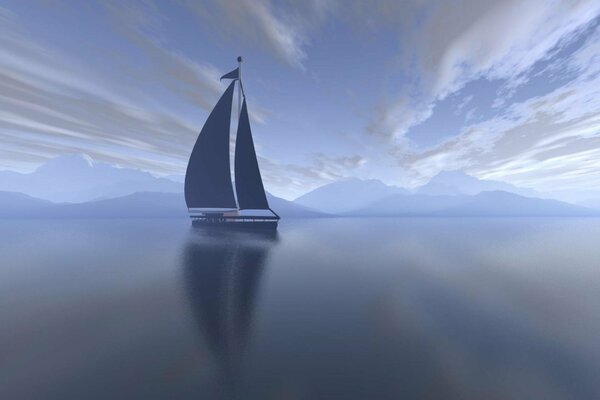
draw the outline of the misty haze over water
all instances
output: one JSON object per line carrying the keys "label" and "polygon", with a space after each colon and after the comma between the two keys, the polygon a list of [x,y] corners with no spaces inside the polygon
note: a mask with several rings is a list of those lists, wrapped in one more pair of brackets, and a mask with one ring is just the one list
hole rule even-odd
{"label": "misty haze over water", "polygon": [[0,222],[0,300],[2,304],[0,339],[0,397],[8,399],[191,399],[367,399],[428,398],[459,399],[584,399],[600,397],[600,348],[596,339],[600,326],[600,276],[598,272],[600,225],[599,219],[331,219],[282,221],[277,235],[195,231],[185,219],[58,221],[13,220]]}

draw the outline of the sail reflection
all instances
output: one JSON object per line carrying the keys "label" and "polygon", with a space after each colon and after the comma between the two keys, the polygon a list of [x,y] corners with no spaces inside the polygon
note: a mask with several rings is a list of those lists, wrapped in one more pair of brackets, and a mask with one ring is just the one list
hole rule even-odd
{"label": "sail reflection", "polygon": [[250,336],[255,305],[265,262],[270,249],[278,240],[277,231],[214,231],[199,229],[193,229],[184,252],[184,274],[185,284],[195,320],[212,353],[217,366],[218,381],[215,395],[221,398],[234,399],[239,397],[239,392],[243,355]]}

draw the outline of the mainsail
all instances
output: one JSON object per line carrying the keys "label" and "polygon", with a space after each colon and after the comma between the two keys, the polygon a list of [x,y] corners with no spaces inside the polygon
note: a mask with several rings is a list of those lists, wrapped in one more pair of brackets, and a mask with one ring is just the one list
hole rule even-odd
{"label": "mainsail", "polygon": [[261,177],[254,146],[251,131],[245,97],[244,99],[238,125],[235,150],[235,165],[234,169],[235,175],[235,185],[239,209],[269,209]]}
{"label": "mainsail", "polygon": [[187,168],[185,180],[185,198],[188,208],[237,208],[231,181],[229,146],[231,111],[235,81],[233,81],[226,90],[209,116],[194,146]]}

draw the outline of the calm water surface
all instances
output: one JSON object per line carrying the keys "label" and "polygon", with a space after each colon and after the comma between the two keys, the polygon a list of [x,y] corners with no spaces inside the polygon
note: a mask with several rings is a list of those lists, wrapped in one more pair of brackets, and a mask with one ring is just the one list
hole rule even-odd
{"label": "calm water surface", "polygon": [[327,219],[282,221],[277,235],[195,231],[183,220],[0,221],[0,399],[12,399],[568,399],[600,399],[600,219]]}

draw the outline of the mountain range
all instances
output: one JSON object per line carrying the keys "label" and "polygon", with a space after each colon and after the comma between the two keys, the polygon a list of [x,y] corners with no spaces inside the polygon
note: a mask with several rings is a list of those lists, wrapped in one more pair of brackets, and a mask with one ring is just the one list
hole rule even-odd
{"label": "mountain range", "polygon": [[0,171],[0,191],[24,193],[30,196],[55,202],[87,202],[100,199],[121,197],[133,193],[150,191],[155,192],[178,193],[182,191],[182,184],[169,179],[155,177],[149,173],[138,170],[126,168],[118,168],[106,163],[94,162],[85,155],[65,155],[50,160],[30,173],[21,173],[10,171]]}
{"label": "mountain range", "polygon": [[355,179],[327,184],[297,198],[294,202],[313,209],[332,214],[365,215],[372,215],[383,212],[390,213],[393,209],[397,213],[409,213],[414,211],[420,213],[437,210],[464,202],[470,196],[474,196],[484,192],[505,192],[526,197],[540,197],[541,195],[533,190],[514,186],[507,183],[489,180],[481,180],[460,171],[443,171],[434,177],[427,183],[410,191],[404,188],[386,185],[379,180],[363,180]]}
{"label": "mountain range", "polygon": [[[15,218],[179,218],[187,218],[187,210],[182,193],[139,192],[120,197],[81,203],[55,203],[45,200],[35,198],[21,193],[5,192],[0,192],[0,218],[6,219]],[[284,218],[307,218],[322,217],[326,214],[307,209],[283,199],[268,195],[270,205]]]}
{"label": "mountain range", "polygon": [[474,195],[460,195],[452,196],[446,195],[434,196],[417,194],[413,195],[401,195],[391,196],[371,204],[367,207],[346,213],[347,216],[381,217],[391,216],[418,217],[507,217],[594,216],[600,215],[599,211],[554,200],[526,197],[503,191],[485,191]]}
{"label": "mountain range", "polygon": [[[539,193],[502,182],[479,179],[459,171],[446,171],[437,175],[424,185],[413,190],[387,185],[377,180],[364,180],[354,179],[326,184],[290,202],[267,193],[271,207],[283,217],[365,216],[377,217],[392,216],[582,216],[600,215],[600,210],[593,201],[578,205],[541,198]],[[156,177],[146,172],[92,162],[87,156],[71,155],[52,159],[31,173],[0,171],[0,218],[36,217],[65,218],[86,217],[186,217],[186,211],[181,176]]]}
{"label": "mountain range", "polygon": [[[600,210],[594,210],[554,200],[529,198],[506,192],[497,191],[493,192],[483,192],[476,195],[438,196],[397,194],[378,201],[365,208],[350,211],[336,215],[348,217],[530,217],[553,216],[600,216]],[[185,202],[181,193],[140,192],[116,198],[106,199],[82,203],[55,203],[19,193],[0,192],[0,218],[7,219],[18,218],[187,218]],[[289,201],[268,194],[269,204],[284,218],[310,218],[332,216],[318,211],[312,210]]]}

